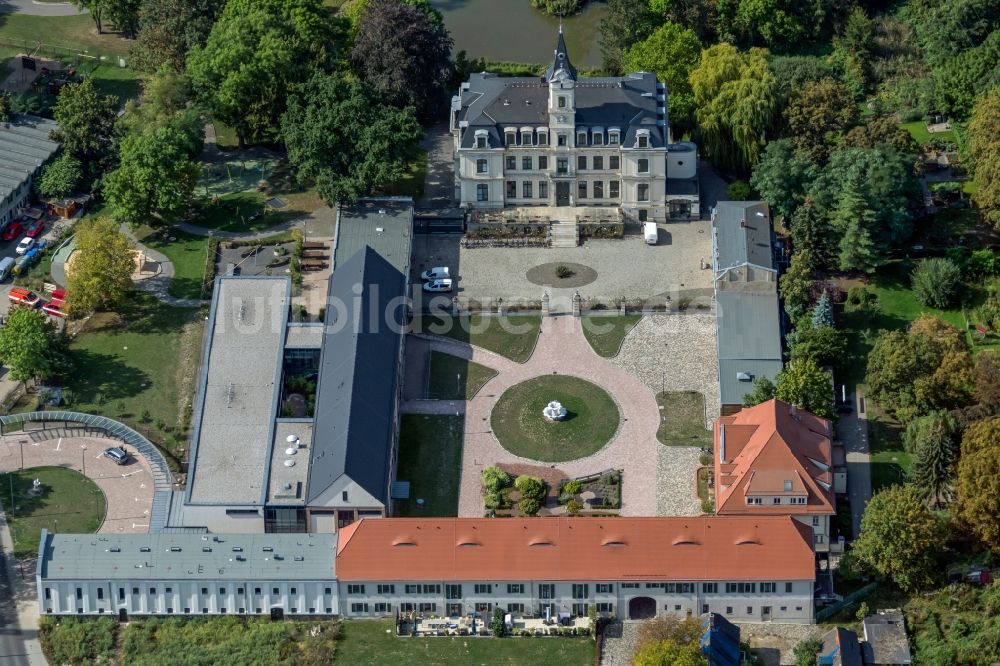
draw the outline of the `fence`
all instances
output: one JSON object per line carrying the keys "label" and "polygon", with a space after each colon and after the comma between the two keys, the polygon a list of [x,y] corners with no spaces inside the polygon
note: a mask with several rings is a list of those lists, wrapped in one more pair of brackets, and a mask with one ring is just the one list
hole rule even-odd
{"label": "fence", "polygon": [[877,584],[873,582],[865,586],[848,595],[838,602],[832,605],[819,610],[816,614],[816,623],[821,622],[837,613],[854,602],[868,595],[875,590]]}

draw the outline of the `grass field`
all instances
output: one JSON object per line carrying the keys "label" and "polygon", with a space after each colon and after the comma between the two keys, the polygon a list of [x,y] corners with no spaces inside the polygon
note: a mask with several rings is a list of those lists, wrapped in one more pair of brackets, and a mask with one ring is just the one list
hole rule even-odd
{"label": "grass field", "polygon": [[540,330],[541,318],[536,315],[510,315],[499,317],[473,315],[461,318],[429,316],[414,319],[414,329],[422,332],[442,335],[489,350],[521,363],[525,362],[531,356]]}
{"label": "grass field", "polygon": [[710,447],[712,443],[713,433],[705,427],[705,400],[701,393],[691,391],[689,392],[669,392],[661,393],[656,396],[657,403],[660,408],[660,425],[657,432],[657,438],[660,442],[669,446],[689,446]]}
{"label": "grass field", "polygon": [[[491,414],[491,427],[501,445],[515,455],[546,462],[559,462],[578,459],[593,454],[605,445],[616,432],[620,419],[617,406],[608,394],[598,386],[582,379],[563,375],[550,375],[527,380],[510,388],[500,397]],[[546,405],[553,400],[560,401],[569,414],[565,420],[554,422],[548,420],[541,414]]]}
{"label": "grass field", "polygon": [[409,665],[424,664],[438,666],[468,666],[472,665],[517,666],[524,664],[543,664],[547,666],[589,666],[595,659],[595,642],[589,638],[501,638],[398,638],[393,635],[391,621],[353,621],[343,623],[341,628],[342,638],[338,643],[333,664],[348,666],[383,666],[387,664]]}
{"label": "grass field", "polygon": [[[0,486],[6,499],[7,515],[14,542],[14,554],[18,557],[34,556],[38,553],[40,530],[45,528],[52,532],[89,534],[97,531],[103,521],[106,510],[106,501],[103,493],[95,483],[75,470],[58,467],[38,467],[0,475]],[[38,497],[29,496],[35,478],[40,480],[45,491]],[[14,495],[14,511],[9,506],[11,488]]]}
{"label": "grass field", "polygon": [[428,397],[433,399],[452,400],[468,400],[475,395],[484,384],[497,375],[496,371],[483,365],[445,353],[437,352],[431,352],[428,388]]}
{"label": "grass field", "polygon": [[174,277],[168,289],[168,293],[176,298],[199,299],[203,297],[202,288],[206,267],[209,238],[187,234],[171,228],[168,236],[177,239],[173,241],[166,240],[162,235],[147,227],[143,227],[136,232],[137,238],[145,245],[166,255],[173,265]]}
{"label": "grass field", "polygon": [[871,457],[870,467],[873,493],[891,485],[904,483],[910,470],[912,459],[910,454],[902,447],[902,428],[899,423],[881,411],[876,404],[868,400],[868,420],[869,442]]}
{"label": "grass field", "polygon": [[[456,516],[458,511],[459,482],[461,473],[462,447],[464,427],[464,416],[457,416],[407,414],[402,418],[397,479],[410,481],[410,499],[396,501],[396,516]],[[416,499],[423,499],[425,503],[422,508],[417,508]]]}
{"label": "grass field", "polygon": [[956,140],[956,135],[953,129],[946,132],[932,134],[927,131],[926,126],[926,121],[922,120],[915,121],[901,124],[900,127],[909,132],[913,139],[923,146],[930,144],[932,141],[937,140],[953,144]]}
{"label": "grass field", "polygon": [[641,319],[641,315],[627,315],[623,316],[591,316],[582,318],[582,324],[584,335],[596,353],[603,357],[612,357],[616,356],[626,335]]}
{"label": "grass field", "polygon": [[138,98],[141,88],[141,77],[139,73],[127,68],[122,68],[112,64],[102,64],[89,74],[97,86],[103,93],[116,96],[122,106],[128,100]]}
{"label": "grass field", "polygon": [[[123,38],[116,34],[97,34],[95,24],[88,14],[75,16],[59,17],[48,17],[6,13],[0,15],[0,36],[17,44],[41,42],[46,45],[80,50],[94,56],[126,56],[133,42]],[[43,48],[42,54],[48,56],[53,55]]]}
{"label": "grass field", "polygon": [[[136,293],[121,313],[96,313],[87,323],[86,328],[71,341],[70,358],[73,368],[66,385],[71,392],[70,409],[100,414],[128,423],[173,452],[186,440],[173,441],[187,423],[182,404],[193,402],[195,371],[199,362],[204,321],[200,310],[169,307],[148,294]],[[143,422],[142,415],[147,412],[150,420]]]}

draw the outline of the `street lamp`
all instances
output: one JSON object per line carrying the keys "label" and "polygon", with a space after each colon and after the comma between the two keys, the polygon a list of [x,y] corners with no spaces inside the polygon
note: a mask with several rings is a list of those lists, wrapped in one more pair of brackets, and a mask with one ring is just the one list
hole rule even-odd
{"label": "street lamp", "polygon": [[83,475],[86,476],[86,453],[87,449],[86,445],[81,446],[82,452],[81,459],[82,457],[82,467]]}

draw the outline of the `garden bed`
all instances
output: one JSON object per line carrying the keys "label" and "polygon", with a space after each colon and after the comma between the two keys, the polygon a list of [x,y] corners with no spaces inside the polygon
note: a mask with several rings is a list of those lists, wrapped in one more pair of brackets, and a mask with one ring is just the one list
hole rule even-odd
{"label": "garden bed", "polygon": [[586,509],[593,510],[617,510],[621,505],[621,493],[622,479],[620,470],[608,470],[601,473],[573,479],[567,479],[560,484],[558,491],[558,500],[560,504],[566,507],[568,513],[575,515]]}

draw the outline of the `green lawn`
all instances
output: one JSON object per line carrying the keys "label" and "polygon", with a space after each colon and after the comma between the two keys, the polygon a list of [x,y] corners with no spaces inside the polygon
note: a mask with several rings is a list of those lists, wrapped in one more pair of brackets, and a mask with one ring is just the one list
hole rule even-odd
{"label": "green lawn", "polygon": [[[198,309],[175,308],[162,303],[150,295],[136,292],[121,313],[98,313],[91,317],[82,331],[73,338],[70,347],[70,360],[73,367],[66,384],[71,393],[69,408],[78,411],[101,414],[124,422],[138,429],[154,441],[174,451],[185,442],[181,432],[189,416],[181,406],[193,402],[195,373],[200,359],[204,312]],[[141,416],[148,411],[149,421],[144,423]],[[175,436],[181,436],[181,442],[174,441]]]}
{"label": "green lawn", "polygon": [[480,389],[484,384],[497,375],[496,371],[486,366],[441,352],[431,352],[428,391],[428,397],[433,399],[452,400],[470,400]]}
{"label": "green lawn", "polygon": [[641,319],[641,315],[635,315],[609,316],[589,316],[581,318],[584,335],[596,353],[603,357],[613,357],[617,355],[624,339],[628,333]]}
{"label": "green lawn", "polygon": [[658,394],[656,398],[660,411],[660,425],[657,432],[657,437],[660,442],[669,446],[688,446],[711,447],[713,436],[711,431],[705,428],[705,399],[700,392],[667,392]]}
{"label": "green lawn", "polygon": [[131,69],[119,67],[115,64],[102,64],[89,74],[95,84],[104,94],[117,96],[120,105],[124,105],[128,100],[138,98],[141,88],[141,74]]}
{"label": "green lawn", "polygon": [[[231,232],[257,232],[264,231],[300,214],[298,210],[287,210],[265,213],[265,196],[256,192],[238,192],[221,196],[218,204],[213,204],[206,200],[202,201],[201,209],[188,222],[203,228]],[[255,219],[248,219],[257,215]]]}
{"label": "green lawn", "polygon": [[900,127],[904,129],[910,133],[914,140],[918,142],[921,146],[927,145],[936,140],[952,143],[956,142],[956,135],[953,129],[946,132],[932,134],[927,131],[926,127],[927,123],[923,120],[915,121],[901,124]]}
{"label": "green lawn", "polygon": [[[41,528],[47,528],[50,532],[71,533],[92,533],[97,531],[103,521],[106,510],[106,501],[103,493],[95,483],[75,470],[59,467],[39,467],[0,475],[0,487],[4,493],[7,515],[14,541],[14,553],[18,558],[37,555]],[[44,492],[38,497],[29,496],[35,478],[40,479]],[[10,511],[10,494],[13,487],[15,509]]]}
{"label": "green lawn", "polygon": [[[143,227],[137,231],[137,238],[145,245],[166,255],[173,265],[174,277],[168,289],[169,294],[177,298],[200,299],[208,296],[202,293],[203,280],[205,275],[208,251],[208,238],[188,234],[175,229],[168,229],[166,238],[162,232]],[[171,237],[176,240],[170,242]]]}
{"label": "green lawn", "polygon": [[476,315],[457,318],[451,317],[427,316],[414,318],[414,329],[426,333],[442,335],[489,350],[521,363],[525,362],[531,356],[540,330],[541,318],[537,315],[508,315],[500,317]]}
{"label": "green lawn", "polygon": [[891,485],[904,483],[911,467],[911,455],[904,450],[901,438],[902,428],[899,423],[881,411],[871,400],[867,400],[868,408],[868,423],[871,477],[873,493]]}
{"label": "green lawn", "polygon": [[507,666],[520,666],[524,664],[540,664],[546,666],[590,666],[595,661],[595,642],[589,638],[465,638],[401,638],[394,636],[392,621],[352,621],[343,623],[341,628],[342,638],[334,655],[333,663],[348,666],[383,666],[387,664],[409,665],[424,664],[438,666],[470,666],[474,665]]}
{"label": "green lawn", "polygon": [[[546,462],[559,462],[578,459],[593,454],[604,446],[616,432],[620,419],[617,406],[608,394],[598,386],[582,379],[563,375],[548,375],[528,380],[512,387],[503,393],[491,413],[491,428],[501,445],[515,455]],[[564,421],[552,422],[543,417],[542,411],[549,402],[555,400],[560,401],[569,413]]]}
{"label": "green lawn", "polygon": [[[464,416],[407,414],[402,417],[397,479],[410,481],[410,500],[396,500],[396,516],[457,516],[464,426]],[[424,508],[417,508],[416,499],[424,499]]]}
{"label": "green lawn", "polygon": [[[46,17],[21,14],[2,14],[0,18],[0,36],[17,44],[41,42],[46,45],[86,51],[93,56],[126,56],[133,42],[123,38],[116,34],[97,34],[95,25],[89,14],[64,17]],[[42,54],[46,56],[52,56],[51,50],[43,49]]]}

